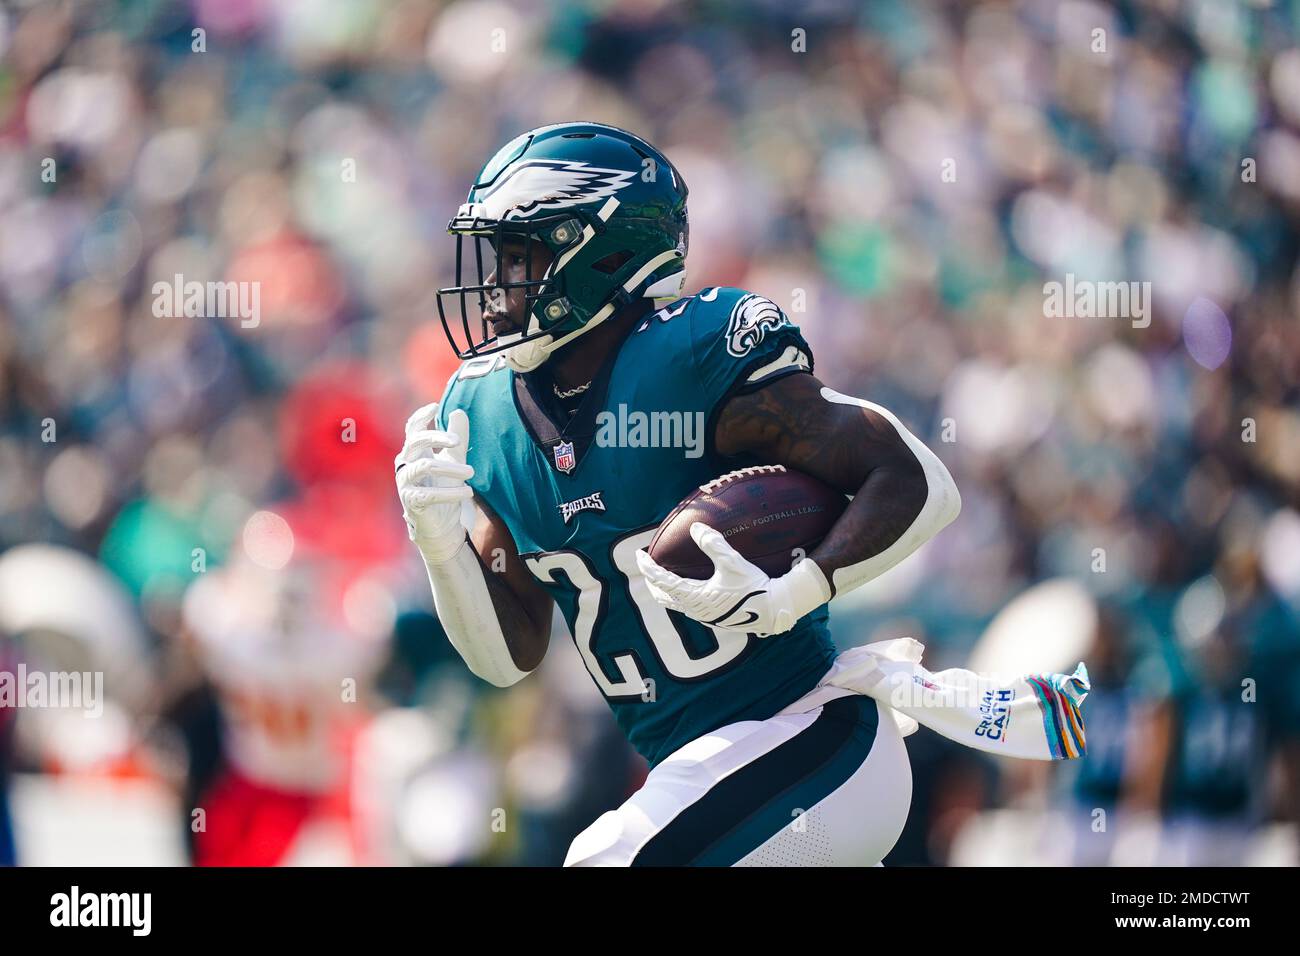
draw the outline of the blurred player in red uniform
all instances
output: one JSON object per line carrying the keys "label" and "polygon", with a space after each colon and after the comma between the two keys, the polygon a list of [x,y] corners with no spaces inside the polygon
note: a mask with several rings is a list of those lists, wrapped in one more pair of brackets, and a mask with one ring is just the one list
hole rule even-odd
{"label": "blurred player in red uniform", "polygon": [[345,604],[359,601],[357,590],[325,577],[316,566],[299,563],[278,571],[244,560],[208,574],[191,586],[184,605],[186,623],[206,675],[216,689],[222,716],[223,769],[202,795],[193,813],[195,863],[201,865],[345,864],[363,862],[365,854],[355,838],[349,797],[351,742],[365,718],[356,696],[376,661],[381,641],[361,635],[347,619]]}

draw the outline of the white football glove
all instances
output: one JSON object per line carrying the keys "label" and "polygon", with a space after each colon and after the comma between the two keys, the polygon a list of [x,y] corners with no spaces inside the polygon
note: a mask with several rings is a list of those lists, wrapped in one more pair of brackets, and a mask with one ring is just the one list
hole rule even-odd
{"label": "white football glove", "polygon": [[429,563],[441,564],[453,557],[466,540],[467,529],[473,526],[472,490],[466,483],[474,474],[474,469],[466,463],[469,432],[468,416],[458,408],[449,414],[446,432],[428,428],[437,413],[438,403],[432,403],[419,409],[406,421],[404,449],[395,457],[396,482],[409,535]]}
{"label": "white football glove", "polygon": [[706,582],[683,578],[659,566],[644,549],[636,551],[637,563],[652,596],[660,604],[710,626],[767,636],[787,632],[801,618],[832,599],[831,589],[818,565],[807,557],[784,575],[773,579],[734,549],[719,532],[700,522],[695,522],[689,530],[698,547],[714,562],[714,573]]}

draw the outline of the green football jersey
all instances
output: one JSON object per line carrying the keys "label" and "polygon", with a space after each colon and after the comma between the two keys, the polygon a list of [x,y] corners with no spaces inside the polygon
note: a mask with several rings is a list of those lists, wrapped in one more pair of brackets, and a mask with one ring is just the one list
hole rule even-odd
{"label": "green football jersey", "polygon": [[634,560],[669,512],[697,487],[726,472],[769,462],[719,456],[711,443],[717,415],[732,395],[811,368],[811,351],[790,319],[770,300],[738,289],[714,288],[677,301],[640,321],[599,372],[571,420],[560,412],[534,376],[514,374],[499,354],[466,361],[452,378],[440,404],[437,427],[444,428],[449,411],[463,408],[471,422],[467,462],[474,467],[473,490],[505,523],[527,567],[558,603],[586,666],[633,746],[653,765],[686,743],[732,721],[769,718],[815,686],[835,657],[824,606],[802,618],[790,632],[770,637],[714,629],[654,602]]}

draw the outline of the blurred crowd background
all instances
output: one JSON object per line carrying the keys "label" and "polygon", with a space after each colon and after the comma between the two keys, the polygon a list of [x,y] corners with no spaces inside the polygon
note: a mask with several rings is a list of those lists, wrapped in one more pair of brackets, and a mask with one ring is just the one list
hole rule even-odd
{"label": "blurred crowd background", "polygon": [[[446,225],[483,161],[520,130],[583,118],[630,128],[665,150],[690,184],[688,290],[732,284],[773,297],[805,331],[824,382],[888,406],[945,459],[964,496],[961,518],[918,556],[835,605],[834,635],[844,647],[903,633],[925,641],[931,668],[1022,659],[1039,671],[1089,663],[1088,757],[1065,766],[999,762],[921,730],[908,741],[915,779],[912,817],[888,864],[1296,863],[1300,858],[1300,242],[1300,3],[1278,0],[740,2],[428,0],[5,0],[0,20],[0,665],[104,671],[107,702],[99,719],[57,709],[0,708],[0,862],[558,864],[576,832],[636,789],[644,775],[561,629],[539,674],[504,692],[473,679],[442,636],[389,477],[407,412],[438,395],[456,364],[437,324],[433,289],[452,282]],[[1151,283],[1150,321],[1048,316],[1043,284],[1067,278]],[[154,283],[185,280],[259,283],[261,319],[159,316]]]}

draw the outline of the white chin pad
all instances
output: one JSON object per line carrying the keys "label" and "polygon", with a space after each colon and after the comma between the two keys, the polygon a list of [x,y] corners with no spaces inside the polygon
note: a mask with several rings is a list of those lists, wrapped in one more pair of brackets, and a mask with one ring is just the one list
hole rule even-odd
{"label": "white chin pad", "polygon": [[508,349],[504,353],[506,364],[515,371],[521,373],[529,372],[540,366],[549,356],[548,346],[552,343],[553,338],[550,334],[535,339],[515,345]]}

